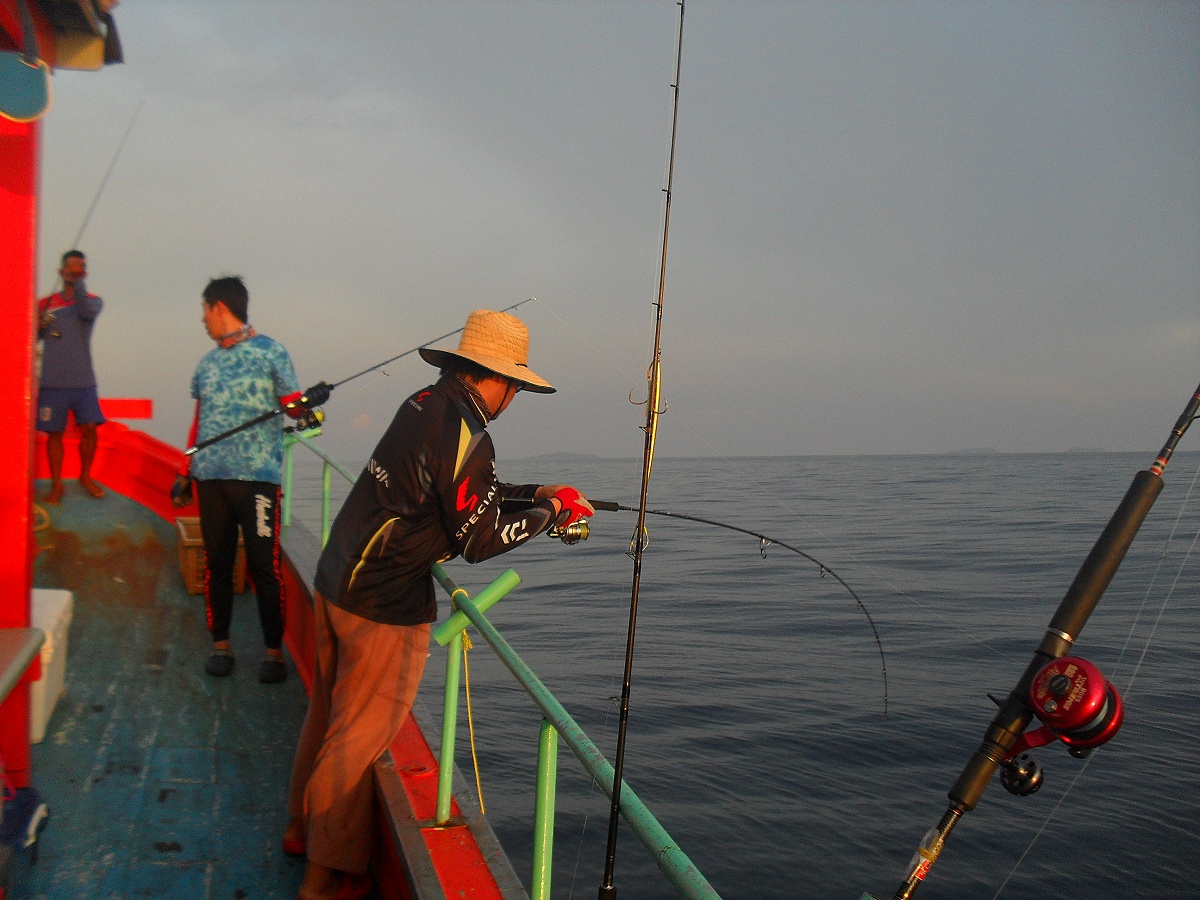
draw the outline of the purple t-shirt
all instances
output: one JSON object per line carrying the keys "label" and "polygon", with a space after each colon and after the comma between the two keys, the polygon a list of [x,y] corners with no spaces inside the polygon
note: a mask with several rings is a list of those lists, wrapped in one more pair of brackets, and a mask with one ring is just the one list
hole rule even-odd
{"label": "purple t-shirt", "polygon": [[42,299],[38,304],[39,317],[48,310],[53,313],[53,320],[46,326],[39,325],[38,337],[43,340],[43,352],[39,385],[44,388],[71,388],[92,387],[96,385],[90,346],[92,332],[95,321],[103,306],[103,300],[98,296],[87,293],[84,283],[80,281],[58,293]]}

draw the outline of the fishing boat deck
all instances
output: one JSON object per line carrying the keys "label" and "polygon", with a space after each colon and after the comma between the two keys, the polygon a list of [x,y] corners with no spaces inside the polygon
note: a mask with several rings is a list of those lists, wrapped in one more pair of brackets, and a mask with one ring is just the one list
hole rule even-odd
{"label": "fishing boat deck", "polygon": [[263,646],[253,594],[236,597],[231,641],[238,662],[230,678],[209,678],[202,669],[210,643],[202,597],[188,595],[179,571],[175,528],[113,490],[100,500],[91,499],[72,482],[60,507],[45,507],[51,520],[37,531],[36,587],[68,589],[75,595],[68,640],[65,689],[32,756],[32,782],[51,812],[33,853],[24,852],[13,874],[13,898],[56,897],[296,897],[304,860],[285,857],[280,846],[292,754],[308,701],[289,660],[289,679],[284,684],[262,685],[256,679]]}

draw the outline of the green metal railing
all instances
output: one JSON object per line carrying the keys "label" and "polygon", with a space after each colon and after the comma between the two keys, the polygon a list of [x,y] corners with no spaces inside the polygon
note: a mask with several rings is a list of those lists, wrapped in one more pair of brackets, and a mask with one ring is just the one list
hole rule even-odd
{"label": "green metal railing", "polygon": [[[510,568],[471,598],[467,591],[457,585],[440,565],[433,565],[432,574],[450,596],[455,612],[431,633],[439,645],[448,647],[443,705],[443,718],[436,813],[439,826],[450,821],[456,736],[465,629],[473,625],[542,713],[538,745],[531,900],[550,900],[558,750],[560,738],[610,798],[614,787],[614,768],[546,686],[483,614],[518,585],[521,578]],[[717,893],[625,781],[621,784],[621,815],[680,895],[688,900],[721,900]],[[336,472],[353,484],[354,476],[304,436],[290,435],[285,444],[283,523],[291,524],[292,450],[299,442],[323,460],[322,491],[322,546],[328,538],[331,473]]]}
{"label": "green metal railing", "polygon": [[331,480],[333,472],[340,474],[348,483],[353,484],[357,477],[309,439],[321,433],[318,429],[300,434],[292,433],[285,437],[282,494],[281,522],[285,527],[292,524],[293,468],[293,452],[295,444],[301,444],[322,460],[321,523],[321,542],[322,548],[327,541],[331,526],[330,508]]}

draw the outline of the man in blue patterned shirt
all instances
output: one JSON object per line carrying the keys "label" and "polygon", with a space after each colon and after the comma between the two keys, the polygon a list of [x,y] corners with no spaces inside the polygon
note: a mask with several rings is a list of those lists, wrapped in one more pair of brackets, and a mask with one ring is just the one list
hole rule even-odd
{"label": "man in blue patterned shirt", "polygon": [[[229,641],[233,599],[233,576],[240,525],[248,570],[254,585],[266,652],[259,671],[259,682],[276,683],[286,679],[281,647],[284,628],[284,600],[280,578],[279,511],[284,421],[274,416],[196,452],[190,459],[190,478],[195,480],[203,543],[206,555],[205,594],[207,622],[214,644],[204,669],[211,676],[228,676],[235,665]],[[221,434],[282,404],[293,417],[305,411],[292,362],[283,344],[256,332],[248,323],[248,292],[240,277],[223,277],[212,280],[203,292],[203,322],[209,336],[218,344],[200,360],[191,381],[191,393],[198,403],[188,445],[192,446]],[[185,491],[172,491],[178,506],[190,502]]]}

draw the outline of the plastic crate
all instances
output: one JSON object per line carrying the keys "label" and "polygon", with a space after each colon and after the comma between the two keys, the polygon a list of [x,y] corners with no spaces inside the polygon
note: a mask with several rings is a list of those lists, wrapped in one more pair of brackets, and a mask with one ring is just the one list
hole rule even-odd
{"label": "plastic crate", "polygon": [[[178,550],[180,571],[189,594],[194,595],[202,594],[204,590],[205,570],[206,557],[204,551],[199,521],[198,517],[182,517],[175,520],[178,533]],[[233,575],[233,590],[235,594],[242,594],[246,588],[246,565],[243,539],[240,531]]]}

